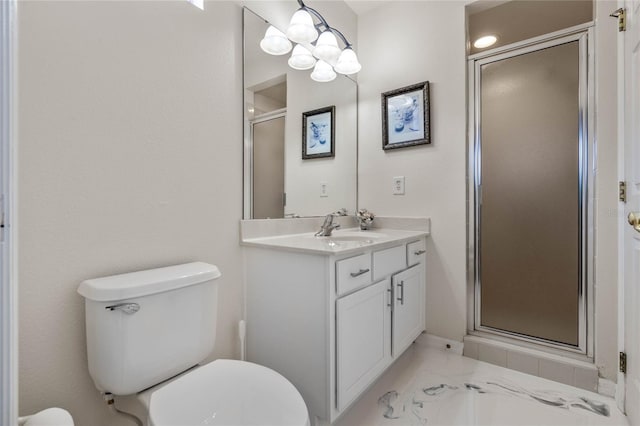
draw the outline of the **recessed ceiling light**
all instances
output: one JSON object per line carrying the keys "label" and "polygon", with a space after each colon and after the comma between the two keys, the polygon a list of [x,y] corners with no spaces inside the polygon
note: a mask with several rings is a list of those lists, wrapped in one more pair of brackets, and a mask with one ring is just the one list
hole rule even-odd
{"label": "recessed ceiling light", "polygon": [[491,46],[496,43],[497,39],[497,37],[493,35],[488,35],[479,38],[473,43],[474,47],[482,49]]}

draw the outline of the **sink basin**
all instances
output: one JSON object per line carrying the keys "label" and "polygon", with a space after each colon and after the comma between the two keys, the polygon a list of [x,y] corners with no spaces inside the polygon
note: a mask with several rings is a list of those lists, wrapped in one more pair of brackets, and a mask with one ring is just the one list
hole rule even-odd
{"label": "sink basin", "polygon": [[373,243],[375,239],[375,237],[362,236],[352,235],[354,236],[340,235],[335,235],[337,236],[333,236],[327,237],[327,238],[333,241],[346,242],[356,242]]}
{"label": "sink basin", "polygon": [[368,231],[362,231],[355,229],[348,229],[344,230],[335,230],[331,236],[316,236],[313,234],[307,234],[300,236],[294,236],[299,242],[313,240],[313,244],[320,244],[330,250],[354,248],[376,243],[384,240],[390,237],[388,234]]}
{"label": "sink basin", "polygon": [[364,231],[366,232],[358,231],[337,231],[332,235],[328,237],[323,237],[328,240],[335,243],[350,243],[371,244],[375,242],[379,239],[386,237],[386,234]]}
{"label": "sink basin", "polygon": [[386,234],[374,232],[366,231],[334,231],[333,235],[327,238],[335,239],[337,238],[343,241],[347,241],[349,240],[354,241],[358,241],[383,238],[388,236]]}

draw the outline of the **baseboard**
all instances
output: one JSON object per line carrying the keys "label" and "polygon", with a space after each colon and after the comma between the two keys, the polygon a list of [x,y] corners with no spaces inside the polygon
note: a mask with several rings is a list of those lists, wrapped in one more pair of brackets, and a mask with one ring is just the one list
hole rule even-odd
{"label": "baseboard", "polygon": [[615,398],[616,392],[616,383],[612,381],[607,379],[599,378],[598,381],[598,393],[602,395],[610,397]]}
{"label": "baseboard", "polygon": [[461,342],[444,338],[437,336],[425,333],[423,333],[416,339],[416,343],[422,346],[435,349],[447,351],[459,355],[463,355],[463,350],[464,344]]}
{"label": "baseboard", "polygon": [[597,368],[592,362],[576,359],[572,357],[565,357],[535,349],[484,337],[468,335],[464,339],[464,356],[508,368],[518,371],[563,383],[594,392],[598,392],[599,385]]}

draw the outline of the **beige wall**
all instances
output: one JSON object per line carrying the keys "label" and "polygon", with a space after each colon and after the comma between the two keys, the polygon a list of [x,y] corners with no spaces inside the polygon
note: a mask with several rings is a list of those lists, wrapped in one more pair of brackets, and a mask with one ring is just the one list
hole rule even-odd
{"label": "beige wall", "polygon": [[[432,235],[428,240],[426,320],[428,333],[461,341],[466,332],[466,165],[465,160],[466,146],[465,3],[461,1],[440,1],[410,2],[395,1],[359,17],[359,58],[364,67],[359,74],[359,206],[384,216],[429,216],[432,220]],[[383,92],[424,81],[431,81],[431,119],[432,145],[386,151],[382,151],[380,97]],[[392,180],[394,176],[406,176],[404,196],[392,195]]]}
{"label": "beige wall", "polygon": [[472,4],[468,7],[469,14],[468,27],[470,42],[470,54],[478,53],[487,49],[476,49],[472,44],[477,38],[487,35],[495,35],[498,39],[492,48],[506,45],[588,22],[593,21],[593,0],[553,0],[553,3],[536,0],[520,0],[512,1],[473,14],[473,9],[478,5]]}
{"label": "beige wall", "polygon": [[110,414],[88,375],[85,345],[83,300],[75,291],[81,281],[88,278],[196,260],[214,263],[221,269],[217,346],[213,357],[237,356],[237,322],[242,315],[241,258],[237,235],[242,203],[241,30],[241,7],[231,2],[207,2],[204,13],[185,1],[139,2],[55,2],[19,2],[19,189],[19,250],[20,414],[27,414],[53,405],[69,408],[78,425],[130,425]]}

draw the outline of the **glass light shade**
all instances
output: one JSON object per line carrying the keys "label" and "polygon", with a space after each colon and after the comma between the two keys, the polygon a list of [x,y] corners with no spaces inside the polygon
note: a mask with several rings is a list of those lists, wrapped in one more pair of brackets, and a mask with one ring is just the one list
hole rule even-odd
{"label": "glass light shade", "polygon": [[312,73],[311,72],[311,77],[314,81],[321,82],[327,82],[331,81],[335,79],[337,75],[334,71],[332,67],[326,62],[322,60],[318,60]]}
{"label": "glass light shade", "polygon": [[298,9],[291,18],[286,34],[289,39],[297,43],[310,43],[314,41],[318,38],[318,33],[313,23],[312,17],[305,9]]}
{"label": "glass light shade", "polygon": [[493,35],[489,35],[478,38],[474,43],[474,47],[479,48],[485,48],[491,46],[496,43],[497,39],[497,37]]}
{"label": "glass light shade", "polygon": [[360,71],[362,67],[358,60],[355,52],[349,47],[348,47],[343,50],[338,59],[335,67],[335,71],[339,73],[347,75],[354,74]]}
{"label": "glass light shade", "polygon": [[289,52],[292,48],[292,44],[282,32],[273,26],[269,26],[265,34],[265,37],[261,40],[260,45],[263,51],[272,55],[283,55]]}
{"label": "glass light shade", "polygon": [[338,46],[337,40],[334,34],[329,30],[325,30],[319,37],[314,50],[313,51],[313,55],[318,58],[328,63],[335,63],[340,55],[341,54],[341,50]]}
{"label": "glass light shade", "polygon": [[287,63],[294,69],[299,70],[306,70],[312,68],[316,64],[316,60],[308,49],[298,43],[294,48],[291,56]]}

